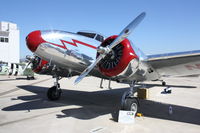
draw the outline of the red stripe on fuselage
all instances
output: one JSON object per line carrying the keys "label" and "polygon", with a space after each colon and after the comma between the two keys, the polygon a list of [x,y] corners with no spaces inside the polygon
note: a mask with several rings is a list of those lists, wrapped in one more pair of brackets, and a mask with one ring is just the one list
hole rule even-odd
{"label": "red stripe on fuselage", "polygon": [[57,46],[64,49],[67,49],[66,45],[63,43],[63,46],[61,45],[49,42],[47,42],[55,46]]}
{"label": "red stripe on fuselage", "polygon": [[77,45],[73,40],[72,38],[73,43],[68,41],[63,40],[59,40],[61,41],[64,46],[65,44],[66,43],[72,45],[76,47],[79,47]]}
{"label": "red stripe on fuselage", "polygon": [[86,46],[94,49],[98,48],[94,46],[80,41],[72,39],[72,40],[74,43],[78,43]]}
{"label": "red stripe on fuselage", "polygon": [[67,49],[66,44],[65,46],[66,43],[76,47],[78,47],[77,43],[78,43],[85,46],[95,49],[98,48],[94,46],[80,41],[73,39],[72,40],[73,42],[66,41],[64,40],[60,40],[63,45],[55,44],[56,43],[47,42],[55,46],[57,46],[64,49]]}

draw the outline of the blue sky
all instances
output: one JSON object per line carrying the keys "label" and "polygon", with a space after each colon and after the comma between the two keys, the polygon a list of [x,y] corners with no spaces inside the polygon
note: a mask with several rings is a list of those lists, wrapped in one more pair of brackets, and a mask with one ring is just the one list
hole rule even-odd
{"label": "blue sky", "polygon": [[55,29],[68,31],[72,32],[76,32],[80,30],[88,30],[97,31],[107,36],[117,34],[140,13],[144,11],[147,13],[146,17],[143,21],[129,37],[135,45],[141,49],[146,54],[152,54],[183,51],[200,49],[200,0],[5,0],[1,1],[0,14],[0,21],[10,21],[18,24],[20,31],[20,49],[21,57],[25,57],[27,54],[31,54],[27,48],[25,42],[25,38],[28,33],[35,30]]}

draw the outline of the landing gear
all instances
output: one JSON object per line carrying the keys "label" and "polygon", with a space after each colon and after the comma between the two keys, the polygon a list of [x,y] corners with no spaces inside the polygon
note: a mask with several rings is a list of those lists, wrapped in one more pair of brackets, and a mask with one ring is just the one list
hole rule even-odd
{"label": "landing gear", "polygon": [[125,102],[123,106],[123,110],[132,111],[134,111],[136,114],[138,110],[138,102],[136,98],[127,98],[126,97]]}
{"label": "landing gear", "polygon": [[48,89],[47,95],[48,99],[53,101],[54,100],[58,100],[61,96],[61,92],[62,92],[60,88],[60,84],[58,82],[59,78],[57,77],[55,77],[55,79],[54,86]]}
{"label": "landing gear", "polygon": [[166,86],[166,82],[164,81],[162,81],[162,86]]}
{"label": "landing gear", "polygon": [[27,80],[34,80],[36,78],[33,76],[27,76]]}
{"label": "landing gear", "polygon": [[134,93],[138,90],[135,88],[134,89],[135,81],[131,83],[130,86],[130,90],[129,90],[123,94],[121,102],[121,109],[123,110],[130,111],[134,111],[135,113],[136,114],[138,110],[138,101],[136,97],[134,97]]}
{"label": "landing gear", "polygon": [[[112,89],[111,86],[111,79],[109,79],[108,88],[109,89],[111,90]],[[102,84],[103,86],[103,81],[104,79],[102,77],[100,84],[100,88],[104,88],[103,87]]]}
{"label": "landing gear", "polygon": [[102,77],[100,84],[100,88],[103,88],[102,83],[103,85],[103,80],[104,80]]}

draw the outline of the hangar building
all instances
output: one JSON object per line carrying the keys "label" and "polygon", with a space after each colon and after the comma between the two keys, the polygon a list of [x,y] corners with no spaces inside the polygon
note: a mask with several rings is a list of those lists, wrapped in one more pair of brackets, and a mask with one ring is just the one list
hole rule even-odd
{"label": "hangar building", "polygon": [[0,62],[17,63],[19,63],[20,59],[20,49],[19,28],[18,30],[17,24],[12,23],[8,22],[0,22]]}

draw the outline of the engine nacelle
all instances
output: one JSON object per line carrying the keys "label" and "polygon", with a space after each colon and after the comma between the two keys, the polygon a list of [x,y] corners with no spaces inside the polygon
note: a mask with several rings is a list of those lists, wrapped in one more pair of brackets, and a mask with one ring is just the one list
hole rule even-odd
{"label": "engine nacelle", "polygon": [[32,64],[32,70],[36,73],[43,74],[45,70],[46,72],[48,69],[48,65],[47,67],[48,62],[44,60],[43,60],[40,58],[36,56],[35,57],[31,62]]}
{"label": "engine nacelle", "polygon": [[[124,39],[120,44],[116,45],[108,55],[98,63],[98,66],[101,73],[106,76],[111,77],[121,76],[124,77],[128,77],[134,74],[137,70],[139,62],[138,61],[138,57],[133,49],[129,40],[128,39]],[[101,45],[103,47],[104,47],[111,44],[117,36],[117,34],[106,39]],[[98,54],[97,55],[98,57]]]}
{"label": "engine nacelle", "polygon": [[32,64],[32,69],[35,73],[47,75],[52,75],[53,77],[56,73],[57,76],[66,77],[70,77],[76,75],[78,75],[78,73],[73,71],[69,71],[68,69],[64,69],[60,67],[54,66],[56,65],[51,65],[51,63],[47,62],[49,61],[44,60],[37,56],[33,57],[35,58],[30,59],[30,60]]}

